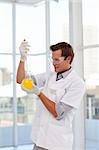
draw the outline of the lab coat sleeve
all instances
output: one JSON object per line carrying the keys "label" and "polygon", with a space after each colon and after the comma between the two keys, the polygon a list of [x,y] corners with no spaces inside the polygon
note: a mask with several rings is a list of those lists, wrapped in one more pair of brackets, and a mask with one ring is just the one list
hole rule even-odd
{"label": "lab coat sleeve", "polygon": [[45,83],[47,79],[47,74],[45,73],[40,73],[42,74],[32,75],[31,77],[34,82],[39,88],[44,87]]}
{"label": "lab coat sleeve", "polygon": [[65,117],[67,113],[73,109],[74,108],[68,105],[63,103],[64,102],[59,102],[58,104],[57,102],[55,109],[56,107],[56,111],[58,116],[55,118],[58,120],[60,120]]}
{"label": "lab coat sleeve", "polygon": [[74,108],[78,109],[80,105],[82,99],[85,92],[85,85],[83,81],[84,80],[79,80],[79,78],[76,80],[74,80],[68,89],[65,89],[65,93],[63,97],[62,97],[60,101]]}

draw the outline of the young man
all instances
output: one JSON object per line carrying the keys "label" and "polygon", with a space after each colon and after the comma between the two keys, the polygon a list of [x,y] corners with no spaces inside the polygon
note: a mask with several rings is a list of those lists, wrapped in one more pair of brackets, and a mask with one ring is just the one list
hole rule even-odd
{"label": "young man", "polygon": [[[72,150],[73,141],[72,122],[76,112],[79,107],[85,91],[85,86],[83,81],[77,74],[73,69],[71,66],[74,56],[73,48],[70,44],[63,42],[50,46],[50,48],[52,55],[52,61],[55,71],[56,72],[51,72],[48,74],[45,73],[37,75],[36,76],[32,75],[32,78],[34,82],[32,90],[29,90],[25,88],[21,85],[22,89],[28,93],[32,93],[37,95],[39,99],[37,102],[37,115],[35,115],[35,118],[33,124],[33,137],[34,149],[32,150]],[[17,72],[17,83],[21,84],[21,83],[25,76],[25,69],[24,64],[26,59],[27,51],[29,50],[29,46],[27,42],[23,41],[20,46],[21,59],[20,60]],[[42,91],[38,88],[43,87],[43,91]]]}

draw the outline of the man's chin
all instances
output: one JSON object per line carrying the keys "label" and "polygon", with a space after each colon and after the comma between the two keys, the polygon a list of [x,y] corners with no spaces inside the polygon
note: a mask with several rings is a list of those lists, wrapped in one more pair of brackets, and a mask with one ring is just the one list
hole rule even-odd
{"label": "man's chin", "polygon": [[59,69],[58,68],[54,68],[55,72],[58,73],[59,71]]}

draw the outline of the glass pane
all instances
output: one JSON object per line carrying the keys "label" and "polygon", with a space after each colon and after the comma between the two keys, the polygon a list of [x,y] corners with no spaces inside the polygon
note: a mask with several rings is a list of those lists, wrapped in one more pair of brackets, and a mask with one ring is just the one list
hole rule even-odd
{"label": "glass pane", "polygon": [[17,113],[18,111],[17,117],[18,133],[18,144],[27,144],[32,143],[31,138],[32,124],[32,120],[35,114],[36,106],[36,100],[37,102],[36,96],[32,95],[25,95],[27,96],[18,97],[17,106]]}
{"label": "glass pane", "polygon": [[98,135],[99,127],[99,48],[94,48],[90,49],[85,49],[84,52],[84,74],[86,82],[87,93],[86,94],[86,150],[89,148],[90,149],[98,149],[99,145],[99,133]]}
{"label": "glass pane", "polygon": [[[27,65],[26,70],[30,71],[34,74],[38,74],[41,73],[46,72],[46,55],[40,55],[38,56],[28,56],[27,61]],[[18,68],[19,60],[20,56],[17,56],[17,66]]]}
{"label": "glass pane", "polygon": [[[86,80],[88,81],[89,79],[94,81],[92,82],[94,83],[91,84],[99,84],[98,80],[97,79],[98,76],[99,78],[99,48],[92,48],[90,49],[85,49],[84,52],[84,75]],[[96,83],[95,80],[97,80],[97,81]]]}
{"label": "glass pane", "polygon": [[16,12],[16,37],[17,41],[16,42],[17,51],[19,54],[19,50],[18,49],[20,44],[23,39],[26,39],[29,43],[31,47],[30,53],[40,53],[45,52],[45,4],[41,4],[43,5],[39,5],[39,7],[35,6],[36,7],[31,6],[19,5],[17,5]]}
{"label": "glass pane", "polygon": [[51,32],[50,36],[51,34],[51,43],[54,43],[64,41],[69,42],[69,11],[68,4],[68,0],[64,0],[60,1],[57,1],[59,2],[53,1],[51,1],[51,3],[50,7],[51,5],[50,9],[51,7],[50,12],[50,20]]}
{"label": "glass pane", "polygon": [[84,41],[84,45],[88,45],[92,44],[90,45],[95,44],[99,44],[99,19],[96,18],[98,17],[97,14],[99,14],[99,0],[84,0],[82,1],[83,5],[83,31]]}
{"label": "glass pane", "polygon": [[[10,56],[0,55],[0,61],[1,59],[0,68],[0,146],[11,146],[13,143],[13,127],[12,129],[13,125],[13,89],[12,85],[11,70],[12,60],[12,56]],[[5,136],[8,135],[10,136]]]}
{"label": "glass pane", "polygon": [[12,5],[10,4],[4,3],[0,3],[0,53],[5,53],[12,52]]}
{"label": "glass pane", "polygon": [[34,74],[38,74],[41,73],[46,72],[46,56],[44,55],[40,55],[42,56],[29,56],[28,60],[28,64],[29,70],[33,72]]}
{"label": "glass pane", "polygon": [[0,68],[5,68],[9,71],[8,72],[12,73],[13,72],[13,68],[12,57],[11,55],[0,55]]}
{"label": "glass pane", "polygon": [[31,121],[33,118],[36,108],[35,104],[36,106],[35,99],[36,99],[35,96],[25,95],[26,96],[18,97],[17,107],[18,115],[18,119],[17,117],[18,121],[18,125],[28,124],[32,122]]}

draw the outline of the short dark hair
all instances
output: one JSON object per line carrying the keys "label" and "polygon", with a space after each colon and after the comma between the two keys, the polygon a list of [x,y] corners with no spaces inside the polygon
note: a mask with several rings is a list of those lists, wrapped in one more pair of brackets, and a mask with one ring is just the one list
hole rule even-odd
{"label": "short dark hair", "polygon": [[62,56],[65,56],[65,60],[68,56],[71,56],[71,60],[70,63],[73,61],[74,55],[73,49],[71,45],[65,42],[61,42],[54,45],[51,45],[50,48],[51,51],[56,51],[60,49],[62,50]]}

